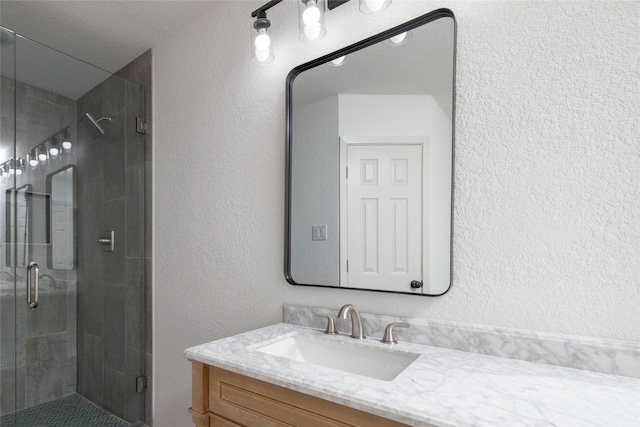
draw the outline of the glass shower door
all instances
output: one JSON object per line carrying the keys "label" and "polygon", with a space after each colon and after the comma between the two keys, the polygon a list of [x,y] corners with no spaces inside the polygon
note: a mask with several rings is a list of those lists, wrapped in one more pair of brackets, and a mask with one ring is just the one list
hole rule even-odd
{"label": "glass shower door", "polygon": [[8,258],[14,255],[15,251],[7,237],[7,222],[11,220],[7,215],[7,204],[12,205],[11,197],[16,184],[9,174],[6,161],[14,157],[15,123],[15,46],[12,42],[14,38],[13,32],[0,27],[1,42],[0,49],[0,159],[2,163],[0,171],[0,301],[0,427],[13,421],[13,415],[18,405],[16,390],[17,369],[16,356],[16,305],[15,286],[16,268],[7,262]]}
{"label": "glass shower door", "polygon": [[[0,144],[0,181],[4,203],[0,205],[3,243],[0,255],[1,334],[0,427],[44,425],[50,426],[121,425],[144,420],[144,393],[136,388],[137,378],[144,375],[144,137],[136,132],[136,117],[144,114],[144,92],[140,86],[17,35],[11,39],[10,49],[2,48],[2,140]],[[52,412],[77,415],[76,419],[50,419]],[[8,61],[4,50],[12,52]],[[105,239],[115,243],[105,245]]]}

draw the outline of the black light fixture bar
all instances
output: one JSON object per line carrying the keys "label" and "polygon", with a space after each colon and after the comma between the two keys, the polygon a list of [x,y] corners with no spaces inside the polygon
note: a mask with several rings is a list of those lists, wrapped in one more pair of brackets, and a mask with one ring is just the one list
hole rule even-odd
{"label": "black light fixture bar", "polygon": [[328,0],[327,2],[327,6],[329,10],[332,10],[337,7],[349,1],[350,0]]}
{"label": "black light fixture bar", "polygon": [[[269,9],[283,1],[284,0],[271,0],[262,6],[251,13],[251,16],[254,18],[258,17],[258,15],[261,15]],[[265,17],[267,15],[265,15],[261,17]]]}

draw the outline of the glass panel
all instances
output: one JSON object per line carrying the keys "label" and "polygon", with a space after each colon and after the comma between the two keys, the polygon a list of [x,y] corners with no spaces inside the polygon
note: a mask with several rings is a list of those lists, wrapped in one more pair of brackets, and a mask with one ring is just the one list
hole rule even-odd
{"label": "glass panel", "polygon": [[[127,425],[131,422],[144,421],[144,393],[136,393],[135,378],[144,374],[144,137],[135,131],[135,116],[144,116],[144,93],[142,87],[22,37],[14,36],[11,44],[14,55],[5,61],[5,46],[2,50],[2,139],[0,149],[0,167],[5,167],[0,183],[6,199],[0,223],[3,227],[0,277],[2,301],[0,397],[2,401],[0,425],[33,426],[47,422],[38,405],[59,405],[62,412],[72,414],[88,411],[102,418],[82,420],[88,425]],[[39,278],[38,302],[35,308],[35,279]],[[114,245],[102,245],[112,232]],[[15,69],[15,78],[7,73],[9,62]]]}
{"label": "glass panel", "polygon": [[[4,238],[7,232],[6,223],[12,219],[11,212],[7,212],[3,207],[0,211],[0,233],[3,237],[0,241],[0,412],[0,426],[8,425],[14,422],[13,415],[21,402],[17,402],[16,385],[16,328],[15,291],[14,281],[15,273],[15,267],[9,265],[5,262],[8,254],[15,253]],[[14,64],[15,50],[14,37],[12,32],[4,28],[0,27],[0,144],[0,163],[12,158],[14,154],[15,124],[15,90],[16,86]],[[15,188],[13,178],[9,176],[8,170],[0,170],[0,194],[5,195],[8,189],[10,198]]]}

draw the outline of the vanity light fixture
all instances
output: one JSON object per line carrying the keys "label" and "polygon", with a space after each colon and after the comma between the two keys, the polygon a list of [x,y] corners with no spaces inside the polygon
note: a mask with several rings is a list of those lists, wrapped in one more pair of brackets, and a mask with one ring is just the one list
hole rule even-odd
{"label": "vanity light fixture", "polygon": [[[326,29],[324,25],[324,19],[325,5],[330,11],[350,0],[296,0],[298,4],[299,38],[303,41],[308,42],[320,40],[326,35]],[[253,61],[260,64],[268,64],[274,60],[273,47],[270,32],[271,22],[267,17],[266,11],[284,0],[271,0],[252,12],[251,16],[256,19],[253,23],[251,53]],[[392,0],[359,0],[361,13],[375,13],[386,8],[391,4]],[[337,66],[342,64],[333,63]]]}
{"label": "vanity light fixture", "polygon": [[267,19],[266,11],[283,0],[272,0],[251,13],[251,16],[256,19],[253,24],[253,30],[252,45],[251,49],[252,53],[252,60],[260,64],[266,64],[272,62],[274,59],[272,42],[269,30],[271,23],[269,19]]}
{"label": "vanity light fixture", "polygon": [[255,30],[252,49],[254,61],[262,64],[266,64],[272,62],[274,58],[272,53],[271,40],[269,29],[271,25],[270,21],[267,19],[265,11],[261,11],[258,15],[256,21],[252,24]]}
{"label": "vanity light fixture", "polygon": [[392,0],[359,0],[359,5],[361,13],[376,13],[385,9],[391,4]]}
{"label": "vanity light fixture", "polygon": [[[362,13],[375,13],[385,9],[391,4],[392,0],[359,0],[359,8]],[[337,7],[343,4],[348,2],[350,0],[327,0],[328,4],[327,6],[330,11]]]}
{"label": "vanity light fixture", "polygon": [[316,41],[321,39],[326,35],[326,30],[324,27],[324,0],[298,0],[299,20],[299,36],[302,41]]}

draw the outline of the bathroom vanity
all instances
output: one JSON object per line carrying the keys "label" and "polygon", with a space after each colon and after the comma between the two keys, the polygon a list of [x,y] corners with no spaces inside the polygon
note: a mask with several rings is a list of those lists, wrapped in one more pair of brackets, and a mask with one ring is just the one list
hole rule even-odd
{"label": "bathroom vanity", "polygon": [[392,427],[405,425],[391,420],[298,392],[200,362],[192,361],[193,391],[193,402],[190,410],[195,426],[236,426],[241,425],[254,426],[285,425],[310,426],[333,426],[360,425],[373,427],[380,426]]}
{"label": "bathroom vanity", "polygon": [[[363,321],[369,338],[355,341],[345,333],[335,336],[324,335],[324,329],[282,323],[190,348],[185,352],[193,367],[193,400],[190,412],[196,426],[238,425],[359,426],[385,425],[444,426],[548,425],[569,426],[636,426],[640,420],[640,379],[632,377],[552,365],[407,342],[399,337],[399,344],[391,345],[380,343],[380,330],[375,330],[365,314]],[[377,358],[377,352],[398,354],[416,358],[390,379],[374,378],[376,367],[355,374],[353,365],[329,367],[301,360],[283,344],[296,339],[312,342],[320,348],[325,345],[365,351]],[[624,344],[615,351],[617,360],[630,356],[629,365],[637,364],[638,348]],[[368,358],[362,357],[362,365],[367,365]],[[523,354],[528,351],[523,347],[518,351]]]}

